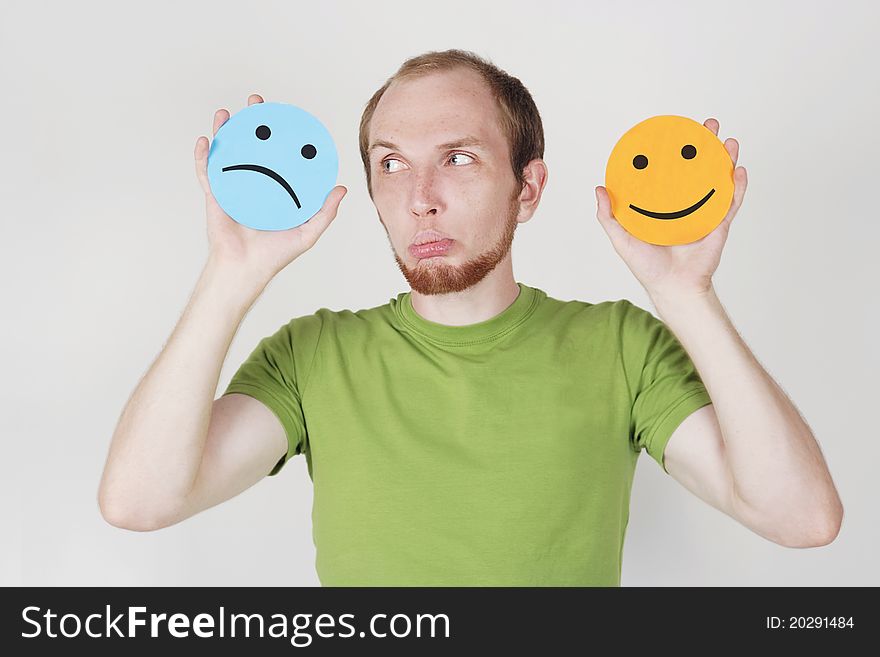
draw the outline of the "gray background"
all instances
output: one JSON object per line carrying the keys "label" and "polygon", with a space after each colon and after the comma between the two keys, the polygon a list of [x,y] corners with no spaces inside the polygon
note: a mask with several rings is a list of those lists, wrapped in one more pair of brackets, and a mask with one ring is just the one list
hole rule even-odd
{"label": "gray background", "polygon": [[819,441],[846,506],[839,539],[825,548],[798,550],[774,545],[697,499],[643,454],[639,461],[623,563],[622,585],[878,585],[877,428],[877,268],[878,79],[876,41],[878,9],[869,2],[681,3],[457,2],[438,3],[289,2],[3,3],[0,12],[0,91],[3,297],[2,469],[1,583],[42,585],[318,585],[311,539],[311,485],[302,456],[235,499],[154,534],[129,532],[105,524],[95,498],[111,435],[128,395],[159,352],[183,309],[207,254],[203,197],[194,173],[192,149],[198,135],[210,135],[213,111],[244,108],[249,93],[301,105],[320,117],[338,141],[341,183],[350,188],[337,218],[315,247],[279,274],[246,317],[223,368],[218,394],[257,341],[291,319],[322,307],[351,310],[379,305],[408,288],[393,261],[386,238],[367,194],[357,148],[357,122],[368,98],[408,55],[452,47],[474,50],[521,79],[533,94],[545,124],[549,183],[536,216],[516,232],[514,277],[557,298],[592,301],[626,298],[655,312],[642,288],[615,252],[597,220],[593,186],[603,183],[606,158],[620,134],[645,117],[667,113],[720,120],[720,138],[736,136],[751,181],[714,280],[718,294],[746,343],[799,407]]}

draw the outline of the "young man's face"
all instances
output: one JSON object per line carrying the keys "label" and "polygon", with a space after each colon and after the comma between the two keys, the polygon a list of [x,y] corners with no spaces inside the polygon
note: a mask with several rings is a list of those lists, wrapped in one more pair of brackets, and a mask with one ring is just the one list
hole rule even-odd
{"label": "young man's face", "polygon": [[[481,281],[497,265],[510,257],[510,248],[518,221],[529,217],[520,217],[519,186],[511,168],[509,146],[499,123],[499,107],[481,77],[470,69],[456,69],[392,83],[377,104],[369,129],[372,198],[389,239],[398,266],[413,290],[426,296],[461,291]],[[442,237],[451,239],[448,250],[438,255],[412,252],[413,243]],[[419,237],[423,231],[436,231],[437,235]]]}

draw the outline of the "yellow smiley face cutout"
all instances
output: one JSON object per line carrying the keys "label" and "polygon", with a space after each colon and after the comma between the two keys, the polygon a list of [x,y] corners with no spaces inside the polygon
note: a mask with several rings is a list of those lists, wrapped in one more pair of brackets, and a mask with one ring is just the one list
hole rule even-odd
{"label": "yellow smiley face cutout", "polygon": [[734,188],[732,160],[722,142],[705,126],[689,118],[672,115],[661,115],[644,120],[627,131],[613,148],[606,167],[606,186],[614,216],[627,231],[643,241],[659,245],[678,245],[697,241],[711,232],[721,223],[731,206]]}

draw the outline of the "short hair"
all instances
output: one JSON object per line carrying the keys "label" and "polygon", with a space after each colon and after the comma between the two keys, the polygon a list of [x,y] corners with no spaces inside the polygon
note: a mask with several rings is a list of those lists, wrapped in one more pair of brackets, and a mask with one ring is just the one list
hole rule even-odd
{"label": "short hair", "polygon": [[432,51],[407,59],[400,67],[372,96],[366,105],[361,118],[359,132],[359,148],[366,175],[368,190],[372,198],[371,177],[368,148],[369,128],[374,112],[380,100],[392,82],[462,67],[470,69],[480,74],[495,98],[500,112],[500,123],[510,148],[510,163],[514,174],[520,186],[525,185],[524,168],[534,158],[543,158],[544,148],[544,137],[541,117],[530,93],[520,80],[502,70],[489,61],[469,51],[450,49],[443,51]]}

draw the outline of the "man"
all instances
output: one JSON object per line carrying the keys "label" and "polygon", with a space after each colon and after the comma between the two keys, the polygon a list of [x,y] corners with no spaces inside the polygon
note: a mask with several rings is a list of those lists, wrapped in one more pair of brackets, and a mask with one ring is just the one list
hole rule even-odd
{"label": "man", "polygon": [[[196,169],[206,194],[211,254],[189,305],[165,349],[134,393],[117,426],[101,488],[101,511],[112,524],[142,531],[165,527],[231,497],[303,453],[314,488],[313,531],[322,585],[619,585],[633,474],[641,449],[694,494],[769,540],[791,547],[824,546],[839,532],[843,508],[810,428],[737,336],[710,285],[730,224],[744,197],[745,169],[735,169],[736,192],[728,217],[712,234],[694,244],[661,248],[632,238],[612,218],[606,190],[597,187],[598,217],[614,247],[649,293],[665,323],[625,300],[597,303],[559,301],[513,278],[510,246],[517,225],[532,218],[547,180],[540,115],[522,83],[471,53],[454,50],[409,59],[368,102],[361,122],[360,147],[370,193],[398,266],[412,289],[384,305],[355,312],[327,310],[294,319],[258,344],[219,399],[213,400],[222,363],[239,322],[273,275],[313,245],[335,216],[345,188],[334,188],[321,211],[301,227],[275,234],[246,229],[225,216],[212,197],[206,175],[207,138],[196,142]],[[735,165],[738,145],[730,138],[726,144]],[[229,116],[223,110],[215,116],[215,131]]]}

